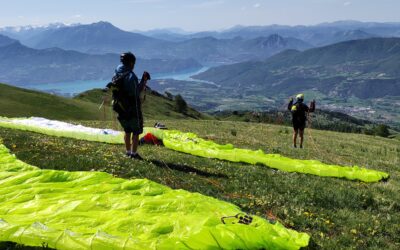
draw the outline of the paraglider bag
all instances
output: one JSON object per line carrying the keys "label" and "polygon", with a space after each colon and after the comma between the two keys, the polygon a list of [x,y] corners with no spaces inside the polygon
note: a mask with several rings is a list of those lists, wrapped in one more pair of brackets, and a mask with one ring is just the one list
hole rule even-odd
{"label": "paraglider bag", "polygon": [[132,107],[131,106],[133,105],[130,105],[128,96],[124,93],[123,89],[123,85],[125,77],[130,73],[128,71],[127,73],[117,76],[113,77],[111,82],[110,82],[106,85],[107,89],[111,89],[112,93],[113,100],[112,103],[113,110],[117,113],[119,117],[125,119],[129,119],[133,117]]}
{"label": "paraglider bag", "polygon": [[114,99],[112,103],[113,110],[117,113],[119,118],[124,119],[129,119],[133,117],[133,111],[127,101],[124,101],[124,99]]}

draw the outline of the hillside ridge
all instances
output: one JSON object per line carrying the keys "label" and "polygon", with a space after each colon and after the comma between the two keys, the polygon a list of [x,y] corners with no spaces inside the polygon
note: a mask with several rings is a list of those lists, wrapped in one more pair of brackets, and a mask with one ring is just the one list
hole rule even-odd
{"label": "hillside ridge", "polygon": [[[80,94],[72,99],[49,94],[37,91],[24,89],[0,83],[0,116],[13,117],[24,117],[37,116],[50,119],[65,120],[98,120],[96,121],[114,120],[116,117],[107,102],[111,102],[111,97],[109,96],[106,103],[101,106],[103,100],[104,94],[100,89],[91,90]],[[143,112],[145,119],[213,119],[211,116],[201,113],[189,107],[186,113],[180,113],[174,110],[174,101],[167,98],[159,94],[149,91],[146,96],[146,100],[143,105]]]}

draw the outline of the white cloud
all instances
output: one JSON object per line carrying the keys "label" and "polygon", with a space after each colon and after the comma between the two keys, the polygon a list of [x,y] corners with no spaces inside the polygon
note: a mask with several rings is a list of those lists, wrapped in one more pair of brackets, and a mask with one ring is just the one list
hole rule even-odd
{"label": "white cloud", "polygon": [[206,8],[213,7],[217,5],[221,5],[225,3],[225,1],[223,0],[215,0],[213,1],[205,1],[198,3],[192,5],[191,7],[196,8]]}
{"label": "white cloud", "polygon": [[257,3],[253,5],[254,8],[258,8],[262,5],[259,3]]}
{"label": "white cloud", "polygon": [[82,18],[82,15],[81,14],[76,14],[70,17],[74,19],[78,19]]}
{"label": "white cloud", "polygon": [[344,5],[346,7],[352,4],[349,0],[348,2],[344,2],[343,6]]}

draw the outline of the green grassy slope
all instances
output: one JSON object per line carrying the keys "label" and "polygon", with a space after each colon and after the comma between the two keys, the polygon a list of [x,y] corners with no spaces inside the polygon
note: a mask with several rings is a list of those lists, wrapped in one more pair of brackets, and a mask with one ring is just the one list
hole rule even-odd
{"label": "green grassy slope", "polygon": [[[375,124],[369,121],[355,118],[351,116],[342,113],[323,110],[317,110],[314,112],[309,114],[308,121],[308,126],[317,129],[328,130],[342,132],[346,132],[363,133],[367,129],[371,128]],[[292,117],[289,111],[250,112],[248,111],[235,111],[231,112],[227,111],[213,113],[215,116],[221,120],[238,121],[275,124],[291,126],[292,122]]]}
{"label": "green grassy slope", "polygon": [[[213,119],[213,117],[199,112],[194,109],[189,107],[186,113],[179,113],[174,110],[174,102],[171,100],[153,91],[147,91],[146,94],[145,100],[143,103],[143,111],[145,119],[209,119]],[[105,96],[106,98],[106,113],[110,113],[110,104],[112,99],[110,93],[106,94],[99,89],[96,89],[87,91],[76,96],[74,99],[78,100],[82,100],[94,103],[100,104]]]}
{"label": "green grassy slope", "polygon": [[0,116],[14,117],[35,116],[46,117],[46,118],[63,120],[68,119],[76,119],[95,120],[100,118],[100,116],[97,105],[79,100],[74,100],[57,96],[36,91],[28,90],[15,87],[3,84],[0,84]]}
{"label": "green grassy slope", "polygon": [[[22,160],[43,168],[68,170],[103,171],[125,178],[146,178],[174,188],[180,188],[208,195],[234,203],[250,213],[281,221],[285,226],[310,234],[312,240],[309,249],[399,249],[400,199],[400,144],[398,140],[355,134],[346,134],[328,131],[306,130],[305,146],[303,150],[291,148],[291,128],[284,126],[226,121],[178,120],[165,120],[164,123],[171,128],[198,133],[201,137],[211,139],[219,143],[231,143],[238,147],[263,150],[270,153],[276,153],[295,158],[320,160],[324,162],[346,165],[356,164],[362,166],[388,172],[391,176],[388,182],[369,184],[342,179],[328,178],[295,173],[289,173],[273,170],[263,166],[229,162],[197,157],[154,146],[141,146],[139,151],[146,161],[131,160],[123,157],[123,146],[80,141],[70,139],[56,138],[43,135],[0,128],[0,137],[5,145]],[[83,122],[83,124],[100,127],[110,127],[110,123],[99,121]],[[146,125],[150,126],[156,121],[147,119]]]}
{"label": "green grassy slope", "polygon": [[[114,118],[110,106],[106,105],[103,108],[99,109],[104,94],[98,89],[85,92],[72,99],[53,95],[41,92],[19,88],[3,84],[0,84],[0,116],[13,117],[38,116],[51,119],[66,120],[110,120]],[[198,112],[190,107],[185,114],[174,111],[174,102],[164,97],[149,93],[146,96],[146,100],[143,105],[143,110],[145,119],[212,119],[212,117]],[[109,97],[108,103],[111,101],[111,97]]]}

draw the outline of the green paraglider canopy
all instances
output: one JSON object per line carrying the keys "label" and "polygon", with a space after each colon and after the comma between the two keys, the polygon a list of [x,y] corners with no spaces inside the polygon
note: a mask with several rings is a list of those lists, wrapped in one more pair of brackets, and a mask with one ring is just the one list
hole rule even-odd
{"label": "green paraglider canopy", "polygon": [[203,157],[213,158],[235,162],[243,162],[251,164],[262,164],[266,166],[288,172],[294,172],[303,173],[326,177],[333,177],[346,178],[352,180],[358,180],[366,182],[375,182],[389,178],[388,174],[384,172],[363,168],[356,166],[342,166],[326,164],[316,160],[305,160],[293,159],[277,154],[266,154],[260,150],[256,151],[252,150],[236,148],[230,144],[222,145],[206,140],[199,138],[196,134],[190,133],[183,133],[179,131],[169,130],[161,130],[148,127],[146,131],[153,133],[157,138],[161,139],[166,147],[174,150],[191,154]]}
{"label": "green paraglider canopy", "polygon": [[[220,159],[235,162],[242,162],[252,164],[260,164],[283,171],[309,174],[326,177],[335,177],[366,182],[376,182],[389,178],[389,174],[384,172],[364,168],[357,166],[343,166],[326,164],[316,160],[307,160],[293,159],[277,154],[266,154],[260,150],[256,151],[252,150],[236,148],[231,144],[222,145],[206,140],[199,138],[196,134],[190,133],[185,133],[175,130],[164,130],[152,128],[145,128],[145,133],[150,132],[163,142],[166,147],[177,151],[203,157]],[[116,131],[89,128],[56,121],[47,120],[42,118],[27,118],[12,119],[0,117],[0,126],[4,127],[31,131],[56,136],[118,144],[123,144],[123,134]]]}
{"label": "green paraglider canopy", "polygon": [[309,235],[285,228],[280,223],[273,224],[255,215],[248,225],[233,221],[223,225],[221,218],[241,213],[240,209],[232,204],[196,193],[192,193],[182,190],[174,190],[146,179],[125,180],[100,172],[73,172],[49,170],[42,170],[18,160],[0,143],[0,241],[10,241],[32,246],[46,245],[51,248],[76,250],[85,249],[217,249],[297,249],[308,245]]}

